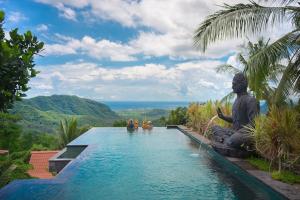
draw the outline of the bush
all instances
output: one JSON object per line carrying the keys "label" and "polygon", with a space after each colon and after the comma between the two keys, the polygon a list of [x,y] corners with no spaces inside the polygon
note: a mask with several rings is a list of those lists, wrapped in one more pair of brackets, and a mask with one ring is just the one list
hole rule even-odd
{"label": "bush", "polygon": [[127,125],[127,124],[126,120],[117,120],[113,122],[113,127],[126,127]]}
{"label": "bush", "polygon": [[275,161],[278,165],[278,170],[280,171],[282,167],[282,163],[284,162],[291,167],[300,156],[300,143],[299,114],[298,112],[291,108],[287,108],[279,109],[275,107],[271,107],[269,114],[266,116],[259,116],[255,118],[255,128],[249,128],[255,140],[256,150],[264,157],[270,160],[272,164]]}
{"label": "bush", "polygon": [[[175,110],[171,110],[171,111],[167,119],[164,119],[166,124],[173,125],[184,125],[188,122],[187,109],[186,107],[177,107]],[[163,120],[162,117],[161,120]]]}
{"label": "bush", "polygon": [[28,163],[28,162],[30,158],[30,152],[28,151],[23,151],[21,152],[15,152],[9,155],[5,156],[1,156],[0,163],[0,188],[7,184],[13,180],[18,179],[26,179],[31,178],[27,171],[33,167]]}
{"label": "bush", "polygon": [[31,146],[31,151],[41,151],[50,150],[48,148],[43,146],[44,145],[38,144],[33,144],[32,148]]}
{"label": "bush", "polygon": [[225,127],[229,127],[232,125],[231,124],[224,121],[224,120],[220,119],[217,117],[217,113],[216,111],[217,107],[220,107],[225,115],[231,115],[231,109],[232,107],[230,103],[221,104],[220,102],[216,101],[217,102],[208,101],[208,102],[204,104],[196,103],[191,103],[188,108],[187,112],[188,118],[188,125],[201,134],[203,134],[207,136],[209,133],[210,127],[213,125],[219,125]]}
{"label": "bush", "polygon": [[58,145],[59,141],[57,135],[50,134],[44,133],[23,133],[22,135],[21,133],[20,144],[22,148],[22,149],[27,150],[34,148],[44,147],[42,148],[45,150],[54,150],[58,149]]}
{"label": "bush", "polygon": [[15,160],[19,160],[25,163],[28,163],[31,155],[31,152],[29,151],[19,151],[21,152],[16,152],[12,153],[9,155],[9,159],[15,161]]}

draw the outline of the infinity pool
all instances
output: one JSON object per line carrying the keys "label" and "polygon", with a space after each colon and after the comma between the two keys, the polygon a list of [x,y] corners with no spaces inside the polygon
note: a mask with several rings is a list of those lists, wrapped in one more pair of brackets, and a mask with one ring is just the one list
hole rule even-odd
{"label": "infinity pool", "polygon": [[129,134],[125,128],[94,128],[70,143],[72,145],[89,145],[75,160],[70,163],[52,180],[24,180],[11,183],[0,191],[0,199],[36,199],[40,200],[47,199],[57,200],[62,199],[88,200],[93,199],[133,199],[150,199],[154,200],[161,199],[256,199],[282,199],[280,195],[235,167],[225,163],[219,159],[215,159],[214,153],[204,148],[179,131],[175,129],[155,128],[151,131],[140,130]]}

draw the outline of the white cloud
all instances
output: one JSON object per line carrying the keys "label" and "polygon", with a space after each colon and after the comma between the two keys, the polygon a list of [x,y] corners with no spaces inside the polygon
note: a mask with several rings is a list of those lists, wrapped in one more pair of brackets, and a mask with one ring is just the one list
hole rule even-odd
{"label": "white cloud", "polygon": [[24,20],[27,20],[27,17],[21,13],[19,12],[12,12],[8,13],[7,21],[8,20],[10,22],[17,23]]}
{"label": "white cloud", "polygon": [[[151,31],[141,31],[137,37],[132,39],[127,45],[132,47],[147,56],[168,56],[172,59],[186,59],[206,57],[207,58],[220,58],[230,54],[234,54],[237,50],[238,45],[242,44],[244,40],[233,40],[219,41],[210,47],[204,55],[193,47],[193,34],[198,25],[210,14],[220,9],[219,5],[226,3],[230,4],[243,3],[250,3],[246,0],[231,0],[230,2],[222,0],[205,0],[201,1],[197,0],[166,0],[162,1],[148,0],[137,1],[111,0],[78,0],[74,1],[68,0],[37,0],[39,2],[51,5],[59,9],[66,8],[75,8],[78,10],[70,16],[66,14],[71,20],[77,17],[74,15],[81,15],[82,18],[87,17],[87,21],[92,21],[95,23],[100,20],[109,20],[117,22],[124,26],[135,28],[145,27],[149,27]],[[279,34],[290,29],[280,29],[280,31],[272,31],[267,35],[273,38],[278,38]],[[129,56],[128,60],[134,59]],[[121,56],[120,60],[125,60]]]}
{"label": "white cloud", "polygon": [[[202,54],[193,47],[193,33],[197,26],[210,14],[221,8],[216,5],[222,5],[224,1],[229,4],[241,3],[250,3],[246,0],[201,0],[166,0],[162,1],[150,0],[100,0],[36,0],[39,2],[51,5],[59,10],[59,14],[65,18],[80,23],[86,20],[76,20],[89,17],[89,22],[97,24],[103,21],[113,21],[119,23],[123,26],[132,28],[135,30],[140,31],[135,38],[130,38],[127,44],[102,38],[101,39],[87,35],[77,38],[56,34],[56,42],[45,46],[47,55],[57,55],[80,54],[99,59],[109,59],[113,61],[129,61],[136,60],[140,54],[146,59],[154,57],[167,56],[172,59],[179,59],[182,63],[169,67],[159,64],[147,64],[117,68],[113,68],[92,63],[77,62],[54,66],[39,67],[42,73],[32,82],[38,81],[43,83],[39,86],[35,86],[32,91],[39,91],[43,88],[50,93],[67,93],[81,95],[94,98],[122,100],[153,100],[157,99],[166,100],[204,100],[221,98],[230,91],[232,75],[228,74],[217,74],[214,68],[223,62],[214,59],[230,56],[226,62],[235,66],[240,66],[235,59],[236,53],[239,49],[239,45],[243,44],[244,40],[232,40],[218,41],[208,49],[206,53]],[[273,41],[292,28],[288,22],[281,27],[271,30],[266,30],[265,35]],[[257,40],[257,36],[248,36],[253,41]],[[191,62],[187,62],[186,59],[195,59]]]}
{"label": "white cloud", "polygon": [[227,85],[231,83],[232,76],[228,75],[222,75],[216,74],[215,69],[222,62],[210,60],[202,60],[204,61],[185,62],[169,67],[159,64],[149,64],[117,68],[112,68],[105,66],[101,66],[97,64],[80,62],[76,63],[68,63],[61,65],[51,65],[37,68],[41,72],[36,78],[32,79],[30,84],[32,88],[29,92],[29,97],[46,90],[51,94],[62,94],[66,93],[84,96],[89,98],[110,100],[112,95],[117,100],[204,100],[221,98],[224,90],[225,94],[231,90]]}
{"label": "white cloud", "polygon": [[45,47],[45,52],[43,52],[47,55],[57,55],[80,54],[84,54],[94,58],[100,59],[107,58],[113,61],[132,61],[137,59],[133,56],[139,52],[132,47],[125,44],[114,42],[109,41],[104,39],[97,41],[93,38],[89,36],[85,36],[80,40],[73,38],[57,34],[60,40],[61,38],[61,43],[55,44],[47,44]]}
{"label": "white cloud", "polygon": [[64,6],[64,4],[62,3],[59,3],[55,4],[55,7],[61,12],[60,15],[61,16],[65,18],[70,20],[77,21],[76,16],[76,12],[72,9],[68,7]]}
{"label": "white cloud", "polygon": [[7,38],[9,41],[10,37],[9,32],[4,30],[4,34],[6,40]]}
{"label": "white cloud", "polygon": [[36,30],[40,32],[43,32],[48,31],[48,26],[44,24],[41,24],[37,26]]}

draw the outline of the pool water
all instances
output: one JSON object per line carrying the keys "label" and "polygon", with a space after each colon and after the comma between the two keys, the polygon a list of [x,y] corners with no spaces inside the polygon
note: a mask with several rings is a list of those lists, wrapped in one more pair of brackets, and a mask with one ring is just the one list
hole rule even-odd
{"label": "pool water", "polygon": [[125,128],[94,128],[70,143],[72,145],[89,145],[74,161],[69,164],[52,180],[26,180],[13,182],[0,191],[0,199],[53,199],[57,200],[62,199],[88,200],[93,199],[147,199],[151,200],[168,199],[270,199],[282,199],[280,195],[269,188],[255,182],[240,178],[242,173],[235,169],[234,173],[230,173],[230,168],[213,158],[206,148],[201,148],[198,144],[176,129],[155,128],[151,131],[140,130],[129,134]]}

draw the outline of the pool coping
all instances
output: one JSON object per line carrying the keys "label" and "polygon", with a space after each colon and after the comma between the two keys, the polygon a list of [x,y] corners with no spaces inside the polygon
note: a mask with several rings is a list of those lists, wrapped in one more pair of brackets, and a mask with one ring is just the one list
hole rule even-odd
{"label": "pool coping", "polygon": [[[269,172],[262,171],[257,169],[248,162],[247,160],[243,159],[223,156],[220,154],[223,157],[228,161],[237,166],[241,169],[243,170],[251,176],[255,177],[257,179],[264,184],[268,186],[285,197],[289,199],[296,200],[300,200],[300,184],[296,184],[292,185],[279,181],[272,179]],[[206,138],[198,133],[187,127],[182,125],[167,125],[167,128],[172,128],[177,129],[194,140],[198,142],[202,145],[203,144],[208,148],[214,151],[216,151],[212,148],[210,140]]]}

